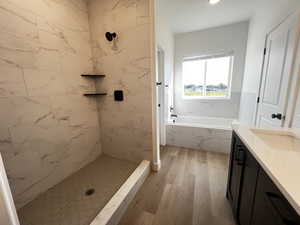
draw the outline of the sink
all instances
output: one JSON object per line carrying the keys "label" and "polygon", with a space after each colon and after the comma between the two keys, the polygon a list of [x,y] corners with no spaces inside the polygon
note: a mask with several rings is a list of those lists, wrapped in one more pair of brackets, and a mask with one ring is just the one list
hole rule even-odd
{"label": "sink", "polygon": [[285,151],[299,151],[300,149],[300,138],[299,134],[296,133],[288,130],[276,130],[254,129],[250,129],[251,132],[255,135],[256,141],[260,141],[264,143],[266,145],[274,150]]}

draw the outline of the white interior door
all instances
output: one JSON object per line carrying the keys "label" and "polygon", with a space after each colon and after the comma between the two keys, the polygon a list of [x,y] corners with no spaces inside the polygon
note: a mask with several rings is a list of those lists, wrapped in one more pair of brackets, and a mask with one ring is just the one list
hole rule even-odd
{"label": "white interior door", "polygon": [[297,46],[298,40],[299,20],[299,16],[293,15],[286,20],[270,33],[267,37],[265,58],[262,81],[260,95],[260,101],[258,107],[257,119],[256,123],[258,127],[268,128],[277,127],[282,127],[284,124],[288,99],[290,93],[289,90],[292,71],[295,53]]}

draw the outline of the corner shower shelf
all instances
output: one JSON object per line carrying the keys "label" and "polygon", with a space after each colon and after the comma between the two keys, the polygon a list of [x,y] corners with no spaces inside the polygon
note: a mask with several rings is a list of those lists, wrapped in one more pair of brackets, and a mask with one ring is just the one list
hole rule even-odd
{"label": "corner shower shelf", "polygon": [[107,95],[107,93],[86,93],[82,95],[85,95],[83,96],[90,97],[103,96]]}
{"label": "corner shower shelf", "polygon": [[[107,93],[101,92],[91,92],[89,93],[84,93],[83,95],[87,97],[92,97],[103,96],[107,95]],[[98,74],[81,74],[82,77],[91,78],[104,78],[105,76],[106,75]]]}
{"label": "corner shower shelf", "polygon": [[96,74],[83,74],[80,76],[90,78],[104,78],[105,76],[106,75]]}

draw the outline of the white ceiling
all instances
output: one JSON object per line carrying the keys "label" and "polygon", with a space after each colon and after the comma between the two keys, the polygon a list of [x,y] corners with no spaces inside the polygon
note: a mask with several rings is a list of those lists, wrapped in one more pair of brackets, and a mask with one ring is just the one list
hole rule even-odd
{"label": "white ceiling", "polygon": [[246,20],[250,19],[257,9],[261,9],[262,6],[267,8],[268,4],[275,4],[284,2],[288,2],[288,0],[221,0],[220,4],[214,5],[210,5],[207,0],[158,0],[158,15],[168,21],[172,32],[176,33],[187,32],[209,28]]}

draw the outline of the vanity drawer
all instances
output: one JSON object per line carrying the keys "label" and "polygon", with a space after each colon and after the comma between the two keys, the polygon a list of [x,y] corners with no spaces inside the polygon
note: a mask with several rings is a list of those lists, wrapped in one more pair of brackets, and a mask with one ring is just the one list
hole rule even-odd
{"label": "vanity drawer", "polygon": [[255,199],[253,215],[252,220],[252,225],[300,225],[300,217],[289,203],[281,193],[274,183],[271,180],[265,172],[261,168],[259,175],[256,192]]}

